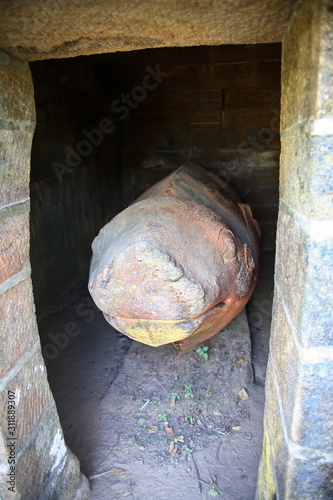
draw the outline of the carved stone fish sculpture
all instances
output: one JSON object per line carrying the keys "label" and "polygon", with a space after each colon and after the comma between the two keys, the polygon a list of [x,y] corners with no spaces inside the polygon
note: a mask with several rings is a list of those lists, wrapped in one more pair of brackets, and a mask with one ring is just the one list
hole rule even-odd
{"label": "carved stone fish sculpture", "polygon": [[152,346],[158,346],[170,343],[182,350],[193,348],[217,333],[241,311],[253,292],[258,277],[259,239],[260,231],[249,206],[241,202],[233,191],[212,174],[193,162],[189,162],[152,187],[102,228],[92,245],[93,253],[90,270],[89,290],[97,306],[102,310],[107,321],[115,328],[133,339]]}

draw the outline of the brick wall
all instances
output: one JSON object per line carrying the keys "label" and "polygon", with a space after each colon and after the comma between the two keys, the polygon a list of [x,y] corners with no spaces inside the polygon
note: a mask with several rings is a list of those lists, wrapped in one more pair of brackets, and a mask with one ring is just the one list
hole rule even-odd
{"label": "brick wall", "polygon": [[257,499],[329,499],[333,497],[333,402],[332,395],[333,373],[333,337],[332,333],[333,285],[332,275],[333,255],[333,173],[332,169],[333,103],[332,81],[333,75],[332,43],[333,37],[333,3],[327,0],[303,0],[298,4],[283,42],[282,66],[281,157],[280,192],[281,196],[277,238],[277,247],[271,345],[266,389],[265,432],[263,453],[259,475]]}
{"label": "brick wall", "polygon": [[[259,221],[263,234],[262,247],[273,250],[275,243],[275,229],[277,214],[278,192],[280,82],[280,44],[179,48],[147,50],[95,57],[109,70],[112,91],[114,117],[121,134],[124,202],[127,206],[143,191],[189,159],[194,159],[220,176],[238,192],[243,200],[251,205],[255,216]],[[147,90],[147,96],[142,96],[139,89],[148,74],[157,68],[164,74],[157,81],[156,88]],[[151,76],[148,85],[153,86],[154,80]]]}
{"label": "brick wall", "polygon": [[[1,52],[0,57],[0,82],[2,90],[0,132],[0,235],[1,247],[0,310],[1,363],[0,374],[1,399],[0,418],[0,447],[1,455],[0,476],[0,498],[33,500],[40,498],[84,499],[89,497],[88,481],[80,474],[78,461],[65,445],[54,402],[48,385],[45,368],[41,353],[31,286],[29,258],[29,182],[31,145],[35,122],[35,113],[31,75],[27,64]],[[13,422],[13,406],[15,406],[15,426],[8,427],[8,422]],[[15,462],[8,463],[9,454]],[[10,419],[7,421],[8,401]]]}

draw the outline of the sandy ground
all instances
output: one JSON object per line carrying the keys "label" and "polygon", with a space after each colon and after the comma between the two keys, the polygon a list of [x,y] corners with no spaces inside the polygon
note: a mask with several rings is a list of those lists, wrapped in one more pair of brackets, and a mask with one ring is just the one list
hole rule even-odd
{"label": "sandy ground", "polygon": [[272,290],[272,255],[263,255],[260,278],[257,288],[247,308],[219,334],[205,344],[208,361],[194,351],[181,354],[169,346],[154,348],[130,340],[113,329],[94,305],[88,294],[86,279],[77,284],[64,298],[55,311],[39,324],[47,365],[50,385],[53,392],[67,443],[80,460],[82,469],[90,480],[93,500],[109,500],[126,498],[140,500],[189,500],[219,498],[226,500],[254,500],[258,466],[261,454],[265,372],[267,360]]}

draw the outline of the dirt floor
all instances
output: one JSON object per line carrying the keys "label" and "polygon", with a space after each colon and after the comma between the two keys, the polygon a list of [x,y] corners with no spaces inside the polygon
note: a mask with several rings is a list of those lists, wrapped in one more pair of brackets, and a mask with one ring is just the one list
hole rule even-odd
{"label": "dirt floor", "polygon": [[50,384],[56,403],[67,443],[80,460],[83,473],[90,479],[93,500],[113,500],[126,498],[140,500],[189,500],[219,498],[226,500],[254,500],[258,466],[261,454],[265,375],[268,351],[272,290],[272,274],[273,256],[268,253],[263,255],[259,283],[247,308],[219,334],[202,346],[208,349],[181,354],[170,346],[154,348],[130,340],[112,328],[93,303],[87,291],[87,279],[82,280],[70,291],[56,309],[39,324]]}

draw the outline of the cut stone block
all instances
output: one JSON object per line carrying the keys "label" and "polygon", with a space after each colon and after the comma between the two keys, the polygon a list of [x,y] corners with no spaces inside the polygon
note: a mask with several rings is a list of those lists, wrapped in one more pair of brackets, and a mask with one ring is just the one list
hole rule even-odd
{"label": "cut stone block", "polygon": [[90,488],[87,480],[83,475],[79,473],[79,465],[78,460],[66,446],[56,411],[55,405],[51,405],[49,409],[44,415],[37,428],[35,435],[18,459],[17,470],[17,490],[24,493],[25,500],[34,500],[37,498],[46,498],[52,500],[58,498],[65,500],[87,500],[90,496]]}
{"label": "cut stone block", "polygon": [[2,377],[12,369],[18,361],[25,353],[38,339],[38,333],[35,314],[31,281],[30,277],[10,288],[0,296],[0,337],[2,348],[2,353],[3,359],[7,362],[1,364],[0,375]]}
{"label": "cut stone block", "polygon": [[0,221],[0,285],[9,278],[13,276],[29,265],[29,214],[20,214],[20,215]]}

